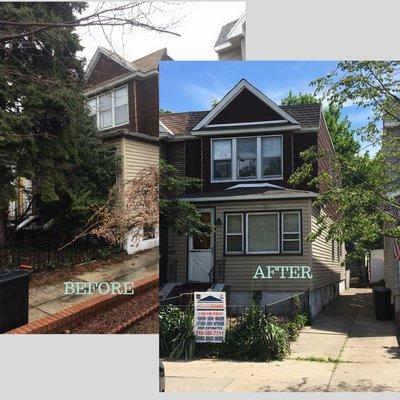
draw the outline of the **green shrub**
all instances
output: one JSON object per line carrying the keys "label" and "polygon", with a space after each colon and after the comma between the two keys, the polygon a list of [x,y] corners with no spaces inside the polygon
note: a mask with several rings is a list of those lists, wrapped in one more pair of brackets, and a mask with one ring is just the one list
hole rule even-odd
{"label": "green shrub", "polygon": [[297,340],[299,333],[300,330],[298,325],[294,322],[290,322],[283,325],[283,328],[287,331],[289,339],[291,342]]}
{"label": "green shrub", "polygon": [[170,305],[160,311],[159,315],[160,355],[163,357],[167,357],[170,359],[179,359],[183,358],[187,360],[193,358],[195,342],[193,313],[180,310],[179,308]]}
{"label": "green shrub", "polygon": [[265,361],[282,360],[290,351],[288,334],[285,329],[279,326],[274,319],[268,319],[264,314],[262,310],[255,302],[245,313],[242,320],[236,325],[228,329],[226,332],[225,342],[221,345],[221,355],[228,358],[244,360]]}

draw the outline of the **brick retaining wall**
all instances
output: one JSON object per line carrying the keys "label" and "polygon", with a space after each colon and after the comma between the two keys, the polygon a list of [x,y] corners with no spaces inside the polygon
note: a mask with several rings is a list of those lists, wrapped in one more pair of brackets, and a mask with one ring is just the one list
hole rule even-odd
{"label": "brick retaining wall", "polygon": [[[100,311],[103,311],[118,303],[120,303],[127,299],[127,295],[115,294],[103,294],[88,299],[54,314],[42,318],[7,332],[9,334],[30,334],[61,333],[75,326],[85,318],[93,315]],[[134,282],[134,286],[135,294],[139,294],[153,287],[158,287],[159,281],[158,273]]]}

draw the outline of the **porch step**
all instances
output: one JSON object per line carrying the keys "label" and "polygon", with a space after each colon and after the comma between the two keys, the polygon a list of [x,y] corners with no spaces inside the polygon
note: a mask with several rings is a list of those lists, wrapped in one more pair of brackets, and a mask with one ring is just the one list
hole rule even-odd
{"label": "porch step", "polygon": [[171,304],[184,306],[188,304],[193,301],[193,293],[195,292],[208,291],[211,287],[211,283],[184,283],[182,284],[177,284],[168,292],[168,297],[164,299],[167,303]]}

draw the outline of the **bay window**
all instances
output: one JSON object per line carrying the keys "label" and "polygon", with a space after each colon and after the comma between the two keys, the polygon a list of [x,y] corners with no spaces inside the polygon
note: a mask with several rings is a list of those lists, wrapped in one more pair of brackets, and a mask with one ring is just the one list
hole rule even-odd
{"label": "bay window", "polygon": [[232,254],[237,253],[243,253],[243,238],[244,234],[243,229],[243,214],[226,214],[226,228],[225,245],[226,253]]}
{"label": "bay window", "polygon": [[247,219],[247,254],[268,253],[279,253],[279,213],[255,213],[253,214],[249,213],[246,215]]}
{"label": "bay window", "polygon": [[224,140],[214,140],[212,143],[213,165],[213,178],[216,180],[223,180],[232,178],[232,142],[229,138],[228,140],[222,139]]}
{"label": "bay window", "polygon": [[128,97],[128,87],[125,86],[92,98],[87,101],[87,105],[90,113],[99,129],[105,129],[125,124],[129,122]]}
{"label": "bay window", "polygon": [[241,254],[245,255],[270,254],[302,254],[302,248],[301,217],[301,211],[294,211],[233,212],[225,214],[225,225],[224,229],[225,237],[225,254],[230,255]]}
{"label": "bay window", "polygon": [[247,137],[223,139],[213,139],[211,142],[211,170],[212,181],[258,180],[269,179],[283,179],[282,162],[283,156],[282,135],[273,135],[271,136]]}

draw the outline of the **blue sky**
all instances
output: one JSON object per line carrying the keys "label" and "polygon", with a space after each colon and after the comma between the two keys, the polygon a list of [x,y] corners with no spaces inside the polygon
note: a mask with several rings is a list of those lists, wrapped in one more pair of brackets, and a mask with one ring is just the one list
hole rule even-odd
{"label": "blue sky", "polygon": [[[278,104],[291,90],[295,93],[301,92],[306,93],[313,93],[313,89],[309,84],[313,79],[324,76],[336,66],[336,62],[324,61],[248,61],[244,62],[232,61],[228,62],[214,61],[184,62],[175,61],[171,62],[162,62],[160,68],[160,108],[174,112],[204,110],[210,109],[213,99],[219,100],[243,77],[260,90],[267,96]],[[346,105],[342,114],[349,116],[353,129],[366,125],[369,111],[352,105]]]}

